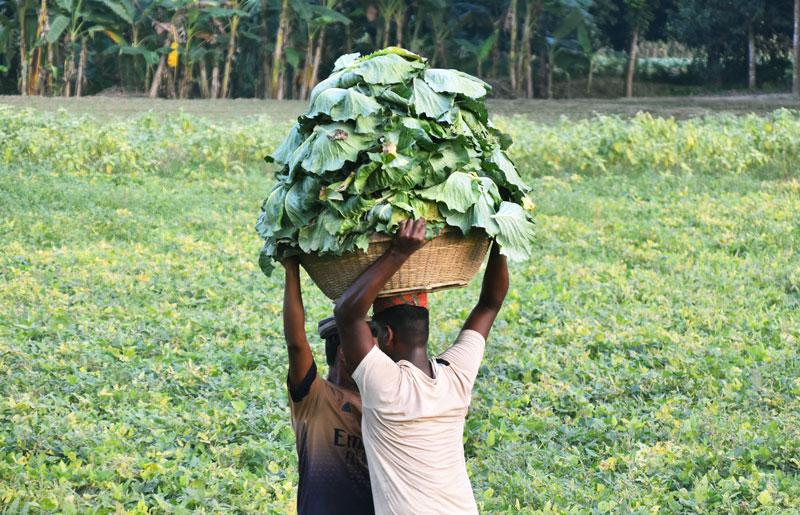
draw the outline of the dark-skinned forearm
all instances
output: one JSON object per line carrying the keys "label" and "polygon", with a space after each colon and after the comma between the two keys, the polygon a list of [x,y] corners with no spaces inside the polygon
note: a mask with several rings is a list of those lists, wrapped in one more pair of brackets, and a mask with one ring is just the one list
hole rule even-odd
{"label": "dark-skinned forearm", "polygon": [[481,292],[478,303],[478,307],[486,309],[492,309],[497,311],[501,308],[509,287],[509,278],[506,257],[500,254],[498,244],[495,242],[492,247],[483,279]]}
{"label": "dark-skinned forearm", "polygon": [[300,285],[300,280],[299,267],[295,265],[286,267],[286,280],[283,305],[283,321],[285,338],[290,351],[295,348],[303,347],[308,345],[305,333],[304,325],[305,321],[304,310]]}
{"label": "dark-skinned forearm", "polygon": [[391,249],[385,253],[351,284],[337,301],[334,310],[334,314],[338,323],[350,321],[364,318],[383,287],[386,283],[401,267],[405,263],[409,256]]}

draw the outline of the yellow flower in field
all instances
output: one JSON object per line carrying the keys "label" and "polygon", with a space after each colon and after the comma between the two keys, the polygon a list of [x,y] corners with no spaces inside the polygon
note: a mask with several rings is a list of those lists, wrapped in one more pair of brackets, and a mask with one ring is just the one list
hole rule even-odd
{"label": "yellow flower in field", "polygon": [[605,471],[608,470],[615,470],[618,459],[615,457],[610,457],[603,460],[598,464],[600,469]]}

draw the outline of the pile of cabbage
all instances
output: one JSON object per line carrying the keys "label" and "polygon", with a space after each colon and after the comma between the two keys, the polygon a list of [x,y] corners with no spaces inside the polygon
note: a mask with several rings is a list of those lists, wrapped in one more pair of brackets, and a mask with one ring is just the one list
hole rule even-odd
{"label": "pile of cabbage", "polygon": [[364,57],[348,53],[337,60],[332,74],[312,90],[309,110],[300,116],[282,143],[266,160],[279,165],[275,184],[264,203],[255,228],[264,242],[259,261],[262,270],[270,275],[275,262],[296,254],[340,255],[355,249],[368,250],[370,235],[376,232],[392,234],[401,220],[425,216],[431,237],[447,226],[458,227],[465,235],[477,229],[496,239],[507,258],[518,262],[529,257],[534,239],[531,202],[525,194],[529,191],[505,151],[512,141],[492,126],[483,101],[491,86],[458,70],[430,68],[425,58],[395,46]]}

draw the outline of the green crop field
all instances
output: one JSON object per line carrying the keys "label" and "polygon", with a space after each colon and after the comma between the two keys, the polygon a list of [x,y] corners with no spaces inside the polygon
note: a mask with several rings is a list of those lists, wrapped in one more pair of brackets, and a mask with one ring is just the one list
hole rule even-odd
{"label": "green crop field", "polygon": [[[544,124],[520,118],[494,118],[516,141],[509,151],[533,189],[539,243],[529,261],[512,267],[512,288],[489,341],[466,425],[464,443],[474,491],[482,513],[798,513],[800,500],[800,113],[783,110],[756,116],[716,116],[678,121],[641,115],[631,119],[600,117]],[[266,278],[256,265],[260,243],[252,227],[272,179],[261,157],[277,145],[289,126],[264,116],[217,120],[192,114],[136,114],[99,121],[79,114],[0,108],[0,513],[291,513],[297,482],[296,460],[285,392],[286,360],[281,328],[282,273]],[[441,350],[453,338],[478,295],[479,282],[465,289],[431,294],[433,350]],[[304,285],[308,333],[333,307],[307,280]],[[318,363],[324,363],[321,341],[313,340]]]}

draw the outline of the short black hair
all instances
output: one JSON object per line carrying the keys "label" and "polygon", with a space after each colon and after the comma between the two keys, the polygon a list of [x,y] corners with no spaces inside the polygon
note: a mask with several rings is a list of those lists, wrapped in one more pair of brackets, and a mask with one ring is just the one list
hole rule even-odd
{"label": "short black hair", "polygon": [[400,343],[414,345],[419,345],[427,343],[429,332],[429,309],[422,307],[403,304],[394,306],[378,312],[373,315],[373,320],[379,327],[379,332],[378,336],[379,340],[386,337],[385,326],[391,326],[396,338]]}
{"label": "short black hair", "polygon": [[[330,366],[334,365],[338,349],[341,343],[341,342],[336,325],[324,331],[322,336],[325,342],[326,363]],[[374,322],[370,321],[367,322],[373,337],[376,337],[378,333],[378,327]]]}
{"label": "short black hair", "polygon": [[330,334],[325,337],[325,345],[326,361],[329,366],[333,366],[338,348],[341,342],[339,337],[338,332],[334,331],[333,334]]}

